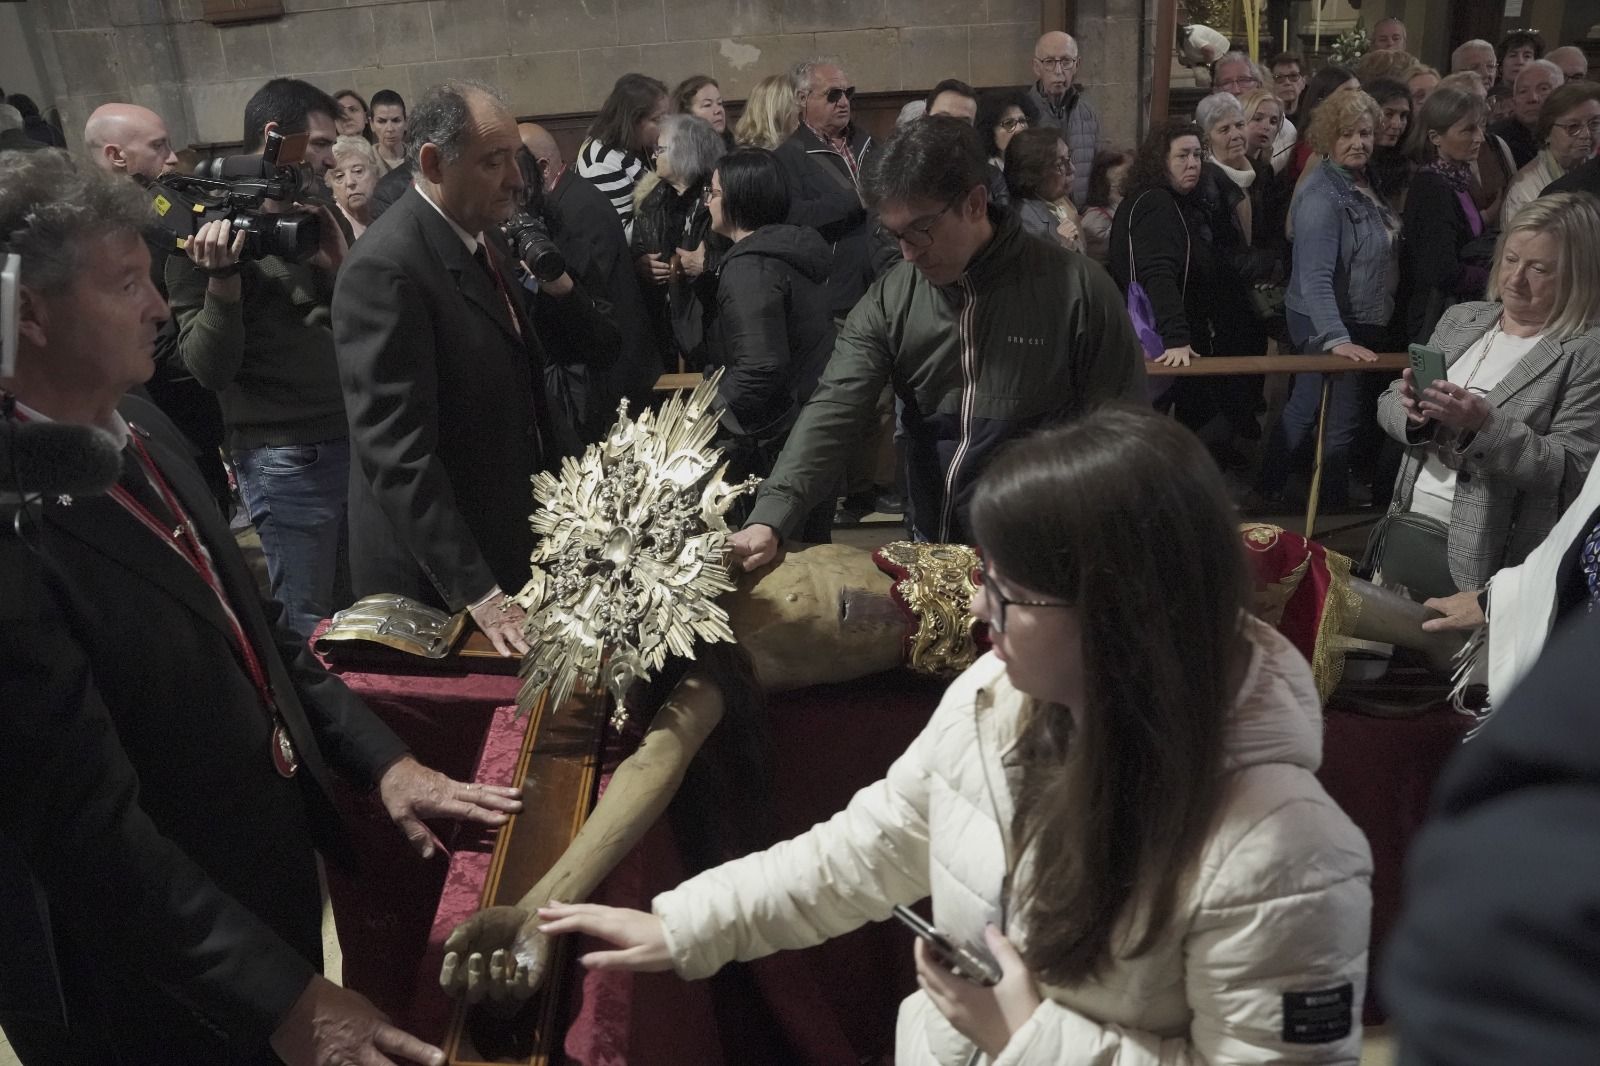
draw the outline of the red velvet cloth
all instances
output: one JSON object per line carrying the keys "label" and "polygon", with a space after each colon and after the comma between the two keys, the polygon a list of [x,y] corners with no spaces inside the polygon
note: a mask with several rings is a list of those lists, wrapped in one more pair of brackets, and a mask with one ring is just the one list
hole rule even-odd
{"label": "red velvet cloth", "polygon": [[1336,694],[1325,714],[1323,763],[1318,776],[1324,787],[1367,837],[1374,861],[1372,926],[1368,992],[1365,1016],[1368,1025],[1384,1021],[1370,976],[1378,973],[1382,948],[1399,915],[1405,858],[1428,813],[1432,794],[1446,762],[1459,750],[1463,737],[1474,726],[1474,719],[1455,712],[1447,703],[1413,718],[1379,718],[1343,708]]}
{"label": "red velvet cloth", "polygon": [[[375,793],[363,794],[336,778],[335,799],[346,822],[355,863],[350,871],[328,863],[327,882],[343,958],[343,981],[395,1017],[404,1012],[414,999],[415,961],[423,954],[447,870],[446,858],[421,859],[390,820]],[[469,673],[399,673],[344,669],[325,663],[400,736],[420,762],[458,780],[472,778],[492,715],[499,708],[514,704],[519,681],[515,676]],[[433,823],[434,832],[452,852],[486,837],[492,847],[493,834],[451,823]]]}

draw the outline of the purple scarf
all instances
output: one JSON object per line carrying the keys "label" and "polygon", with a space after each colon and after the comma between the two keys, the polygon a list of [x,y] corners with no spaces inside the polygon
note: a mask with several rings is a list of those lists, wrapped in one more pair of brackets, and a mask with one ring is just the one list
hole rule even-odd
{"label": "purple scarf", "polygon": [[1484,228],[1484,221],[1471,192],[1472,174],[1470,164],[1439,157],[1424,166],[1422,170],[1438,175],[1446,181],[1455,193],[1474,238],[1480,236]]}

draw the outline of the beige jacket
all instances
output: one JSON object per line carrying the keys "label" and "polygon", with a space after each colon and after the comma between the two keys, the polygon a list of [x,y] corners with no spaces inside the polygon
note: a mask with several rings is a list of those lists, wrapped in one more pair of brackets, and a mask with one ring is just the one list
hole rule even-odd
{"label": "beige jacket", "polygon": [[[1044,987],[1045,1001],[995,1061],[996,1066],[1097,1064],[1357,1063],[1369,933],[1371,861],[1366,841],[1313,777],[1321,756],[1321,709],[1308,665],[1284,637],[1252,618],[1247,628],[1254,654],[1234,712],[1228,750],[1229,789],[1188,896],[1154,949],[1136,958],[1117,957],[1097,979],[1068,988]],[[1002,758],[1012,745],[1027,699],[1006,680],[1003,663],[985,656],[953,683],[927,727],[880,781],[859,791],[845,810],[799,837],[709,871],[654,899],[678,974],[690,979],[709,976],[727,962],[815,944],[890,915],[892,906],[932,896],[935,925],[955,937],[980,946],[985,922],[999,923],[1013,793]],[[897,1029],[897,1064],[964,1066],[974,1050],[918,992],[903,1003]],[[1013,922],[1008,934],[1025,945],[1028,933]]]}

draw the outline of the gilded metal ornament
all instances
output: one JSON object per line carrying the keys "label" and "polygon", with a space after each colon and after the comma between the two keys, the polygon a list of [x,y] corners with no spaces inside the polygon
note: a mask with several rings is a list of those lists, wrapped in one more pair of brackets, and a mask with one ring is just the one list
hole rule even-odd
{"label": "gilded metal ornament", "polygon": [[524,714],[547,689],[553,705],[560,706],[578,685],[594,690],[603,684],[614,700],[613,724],[620,728],[626,717],[624,697],[631,684],[660,668],[669,654],[691,657],[695,640],[733,642],[727,614],[714,600],[734,587],[728,573],[726,512],[735,499],[760,484],[755,477],[735,486],[725,483],[721,449],[709,446],[719,423],[714,407],[720,371],[688,394],[676,393],[659,409],[630,418],[626,399],[608,436],[578,458],[566,458],[558,475],[542,471],[532,482],[538,509],[530,521],[539,541],[529,582],[514,599],[529,613],[524,631],[532,651],[524,658],[518,704]]}
{"label": "gilded metal ornament", "polygon": [[907,664],[916,672],[940,678],[954,677],[973,663],[979,655],[974,633],[977,621],[970,608],[976,589],[973,575],[980,565],[976,551],[965,545],[893,542],[878,550],[881,557],[906,571],[906,577],[894,584],[895,592],[916,616],[919,628],[908,640]]}

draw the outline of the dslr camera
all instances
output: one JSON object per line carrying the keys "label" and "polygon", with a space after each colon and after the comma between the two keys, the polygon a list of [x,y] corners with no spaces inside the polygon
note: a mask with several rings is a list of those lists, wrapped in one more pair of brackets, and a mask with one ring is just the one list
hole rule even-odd
{"label": "dslr camera", "polygon": [[515,158],[523,176],[525,192],[522,205],[502,226],[502,231],[518,260],[522,262],[534,278],[541,282],[554,282],[567,270],[564,256],[553,241],[543,215],[543,181],[536,162],[526,148],[520,148]]}
{"label": "dslr camera", "polygon": [[272,212],[261,210],[266,200],[293,203],[306,195],[308,188],[303,162],[308,134],[283,135],[274,130],[267,133],[264,151],[260,156],[231,156],[201,164],[194,175],[166,174],[152,182],[153,204],[161,226],[173,236],[172,254],[181,253],[202,224],[221,219],[230,220],[234,231],[246,234],[241,258],[256,260],[271,255],[298,262],[315,255],[320,246],[321,216],[306,210]]}

